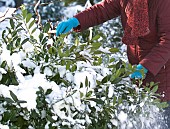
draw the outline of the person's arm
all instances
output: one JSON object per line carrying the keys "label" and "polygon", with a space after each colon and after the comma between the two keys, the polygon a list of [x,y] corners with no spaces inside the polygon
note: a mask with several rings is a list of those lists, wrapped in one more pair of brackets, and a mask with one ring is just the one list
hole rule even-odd
{"label": "person's arm", "polygon": [[76,18],[77,18],[80,24],[78,27],[74,28],[74,31],[78,31],[76,32],[82,31],[88,28],[93,26],[98,25],[105,22],[106,21],[116,17],[120,16],[121,12],[121,9],[120,0],[103,0],[103,1],[89,8],[84,11],[81,12],[74,16]]}
{"label": "person's arm", "polygon": [[166,63],[170,58],[170,0],[162,0],[158,9],[157,19],[158,23],[158,30],[159,38],[159,42],[151,51],[140,63],[141,64],[147,69],[155,76]]}

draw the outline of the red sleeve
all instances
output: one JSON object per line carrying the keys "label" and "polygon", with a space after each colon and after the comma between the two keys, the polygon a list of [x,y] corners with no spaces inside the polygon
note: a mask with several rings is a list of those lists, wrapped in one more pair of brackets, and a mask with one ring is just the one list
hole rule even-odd
{"label": "red sleeve", "polygon": [[166,63],[170,58],[170,0],[162,0],[158,9],[157,18],[158,24],[158,28],[159,42],[151,51],[140,63],[141,64],[150,71],[153,75],[157,75],[157,74],[160,70]]}
{"label": "red sleeve", "polygon": [[77,32],[82,31],[88,28],[93,26],[98,25],[105,22],[106,21],[116,17],[120,15],[121,11],[120,10],[120,0],[103,0],[103,1],[81,12],[74,16],[75,17],[77,18],[80,23],[81,24],[77,27],[73,30]]}

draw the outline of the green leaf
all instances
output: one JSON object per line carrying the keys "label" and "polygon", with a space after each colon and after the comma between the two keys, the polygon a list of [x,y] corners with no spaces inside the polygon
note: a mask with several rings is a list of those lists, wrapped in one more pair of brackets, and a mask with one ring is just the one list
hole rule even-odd
{"label": "green leaf", "polygon": [[36,27],[32,30],[31,34],[33,34],[36,30],[37,28]]}
{"label": "green leaf", "polygon": [[112,84],[116,84],[120,82],[122,79],[121,77],[118,77],[111,81]]}
{"label": "green leaf", "polygon": [[84,95],[81,91],[80,93],[80,97],[81,99]]}
{"label": "green leaf", "polygon": [[70,52],[74,52],[77,47],[74,45],[70,48]]}
{"label": "green leaf", "polygon": [[42,41],[41,44],[45,44],[46,43],[48,39],[45,37],[45,39],[44,37]]}
{"label": "green leaf", "polygon": [[14,103],[14,101],[10,98],[4,98],[4,102],[5,101],[8,103]]}
{"label": "green leaf", "polygon": [[146,87],[144,87],[145,91],[150,92],[150,88]]}
{"label": "green leaf", "polygon": [[93,54],[98,55],[98,54],[102,54],[103,52],[99,50],[97,50],[93,52]]}
{"label": "green leaf", "polygon": [[98,49],[101,45],[101,43],[92,43],[92,47],[96,49]]}
{"label": "green leaf", "polygon": [[75,45],[78,46],[80,43],[79,39],[76,37],[75,41]]}
{"label": "green leaf", "polygon": [[12,33],[12,37],[15,37],[17,35],[17,31],[14,30]]}
{"label": "green leaf", "polygon": [[0,101],[4,101],[4,97],[0,96]]}
{"label": "green leaf", "polygon": [[10,79],[12,80],[11,83],[13,85],[18,85],[18,82],[15,75],[13,73],[13,77]]}
{"label": "green leaf", "polygon": [[37,119],[38,118],[38,114],[36,112],[34,108],[32,111],[31,109],[31,116],[33,119]]}
{"label": "green leaf", "polygon": [[154,93],[158,90],[158,86],[154,86],[152,90],[150,91],[153,93]]}
{"label": "green leaf", "polygon": [[7,43],[9,42],[7,40],[6,37],[5,33],[6,35],[6,31],[5,29],[2,33],[2,37],[4,42]]}
{"label": "green leaf", "polygon": [[96,80],[97,85],[101,85],[101,82],[98,80]]}
{"label": "green leaf", "polygon": [[108,68],[115,68],[115,65],[109,65]]}
{"label": "green leaf", "polygon": [[120,52],[119,51],[119,49],[117,48],[112,48],[108,50],[112,53]]}
{"label": "green leaf", "polygon": [[23,23],[18,23],[18,25],[16,27],[17,29],[22,26]]}
{"label": "green leaf", "polygon": [[[154,82],[150,82],[150,87],[152,87],[156,84]],[[144,71],[143,70],[143,72],[144,72]]]}
{"label": "green leaf", "polygon": [[64,55],[65,57],[69,57],[70,53],[69,49],[65,51]]}
{"label": "green leaf", "polygon": [[61,49],[59,47],[58,50],[57,50],[60,57],[63,57],[64,55]]}
{"label": "green leaf", "polygon": [[19,100],[16,102],[20,104],[23,103],[27,103],[27,101],[23,100]]}
{"label": "green leaf", "polygon": [[56,83],[60,83],[60,74],[58,73],[57,72],[55,76],[51,78],[51,81],[55,81]]}
{"label": "green leaf", "polygon": [[83,83],[81,81],[80,86],[80,88],[83,88]]}
{"label": "green leaf", "polygon": [[158,108],[163,109],[169,107],[169,104],[166,102],[160,102],[160,99],[156,98],[158,99],[154,99],[153,101],[153,105],[154,103]]}
{"label": "green leaf", "polygon": [[54,123],[56,121],[49,115],[47,115],[47,120],[51,121],[50,122],[50,123]]}
{"label": "green leaf", "polygon": [[122,98],[118,98],[118,104],[121,104],[122,102]]}
{"label": "green leaf", "polygon": [[16,36],[12,39],[13,42],[19,38],[20,37]]}
{"label": "green leaf", "polygon": [[20,20],[22,20],[23,19],[21,15],[22,14],[17,14],[14,16]]}
{"label": "green leaf", "polygon": [[45,58],[45,62],[48,63],[49,57],[49,55],[46,55]]}
{"label": "green leaf", "polygon": [[93,92],[91,91],[89,91],[86,95],[86,97],[90,97],[91,96]]}
{"label": "green leaf", "polygon": [[23,28],[19,28],[15,31],[20,32],[24,29]]}
{"label": "green leaf", "polygon": [[6,112],[3,114],[3,121],[7,122],[8,121],[10,120],[11,114],[12,113]]}
{"label": "green leaf", "polygon": [[32,14],[30,13],[28,13],[26,17],[26,23],[28,23],[32,17]]}
{"label": "green leaf", "polygon": [[115,95],[113,98],[113,105],[115,105],[117,100],[117,97]]}
{"label": "green leaf", "polygon": [[55,47],[53,46],[51,46],[48,50],[49,53],[52,54],[56,54],[57,51]]}
{"label": "green leaf", "polygon": [[101,82],[104,83],[108,82],[110,80],[111,76],[112,75],[107,75],[107,76],[103,78]]}
{"label": "green leaf", "polygon": [[3,30],[2,33],[2,37],[5,38],[5,36],[6,30]]}
{"label": "green leaf", "polygon": [[164,102],[160,103],[161,107],[160,105],[161,108],[166,108],[170,105],[166,102]]}
{"label": "green leaf", "polygon": [[67,35],[68,34],[61,34],[59,38],[63,40]]}
{"label": "green leaf", "polygon": [[22,10],[22,15],[24,18],[25,19],[27,15],[27,10]]}
{"label": "green leaf", "polygon": [[92,38],[92,41],[97,40],[101,37],[100,35],[96,35],[96,36]]}
{"label": "green leaf", "polygon": [[21,44],[22,45],[26,43],[28,40],[29,42],[29,38],[27,38],[23,40]]}
{"label": "green leaf", "polygon": [[115,61],[115,58],[111,58],[113,59],[110,59],[110,63],[111,63]]}
{"label": "green leaf", "polygon": [[43,33],[40,33],[39,37],[40,41],[41,42],[42,42],[44,35]]}
{"label": "green leaf", "polygon": [[100,99],[94,98],[87,98],[87,100],[90,100],[96,102],[98,104],[99,104],[103,105],[104,103],[104,101]]}
{"label": "green leaf", "polygon": [[15,26],[13,19],[10,19],[10,25],[13,30]]}
{"label": "green leaf", "polygon": [[12,98],[16,103],[18,100],[17,96],[10,90],[10,94]]}
{"label": "green leaf", "polygon": [[16,47],[20,46],[21,38],[18,38],[16,41]]}
{"label": "green leaf", "polygon": [[103,60],[101,56],[99,59],[98,57],[98,65],[102,64]]}
{"label": "green leaf", "polygon": [[69,70],[70,69],[71,61],[67,61],[66,66],[66,70]]}
{"label": "green leaf", "polygon": [[60,79],[62,83],[66,86],[70,86],[69,82],[68,81],[64,79]]}
{"label": "green leaf", "polygon": [[1,68],[5,68],[7,65],[7,61],[3,61],[1,65]]}
{"label": "green leaf", "polygon": [[49,31],[50,27],[50,23],[46,23],[43,28],[43,32],[46,33]]}
{"label": "green leaf", "polygon": [[77,65],[73,65],[71,71],[71,72],[75,72],[77,69]]}
{"label": "green leaf", "polygon": [[36,21],[35,20],[31,20],[33,21],[29,24],[29,29],[34,25]]}
{"label": "green leaf", "polygon": [[85,82],[85,86],[88,87],[88,81],[89,83],[88,78],[87,76],[86,76]]}
{"label": "green leaf", "polygon": [[45,95],[49,95],[53,90],[51,89],[47,89],[47,90],[45,94]]}

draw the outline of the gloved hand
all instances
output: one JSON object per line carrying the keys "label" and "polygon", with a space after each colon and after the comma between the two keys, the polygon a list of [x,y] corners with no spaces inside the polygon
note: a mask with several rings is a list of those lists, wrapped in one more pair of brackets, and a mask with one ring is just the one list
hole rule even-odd
{"label": "gloved hand", "polygon": [[142,73],[139,71],[143,69],[144,70],[144,74],[145,74],[149,71],[140,64],[138,64],[136,68],[136,71],[131,74],[130,77],[130,78],[135,79],[142,79]]}
{"label": "gloved hand", "polygon": [[73,17],[74,18],[71,18],[66,21],[64,21],[60,23],[59,24],[56,29],[56,36],[60,36],[58,35],[63,34],[69,32],[72,28],[76,27],[80,24],[77,18]]}

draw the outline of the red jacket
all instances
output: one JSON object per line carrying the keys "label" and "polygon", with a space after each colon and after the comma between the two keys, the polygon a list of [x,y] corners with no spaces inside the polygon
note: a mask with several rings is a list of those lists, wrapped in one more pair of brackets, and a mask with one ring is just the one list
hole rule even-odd
{"label": "red jacket", "polygon": [[[149,17],[150,33],[147,35],[142,37],[138,37],[139,41],[138,45],[128,45],[127,48],[127,53],[129,61],[132,65],[135,64],[141,64],[146,68],[147,68],[149,72],[148,72],[144,81],[144,83],[151,82],[151,81],[158,82],[159,84],[159,90],[158,88],[159,93],[163,94],[164,92],[165,96],[162,100],[169,100],[170,102],[170,0],[149,0],[148,4],[149,10]],[[103,0],[103,1],[95,5],[76,15],[74,16],[79,20],[80,24],[81,25],[74,29],[76,30],[74,31],[82,31],[88,28],[93,26],[98,25],[106,21],[116,17],[121,16],[121,20],[123,28],[125,28],[126,23],[127,19],[125,12],[125,7],[120,6],[120,0]]]}

